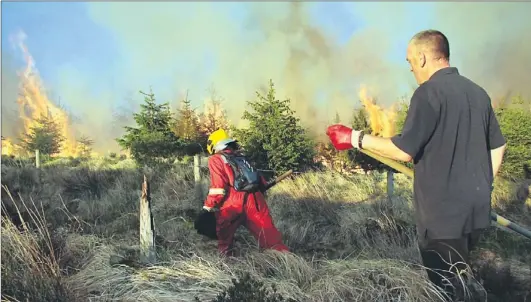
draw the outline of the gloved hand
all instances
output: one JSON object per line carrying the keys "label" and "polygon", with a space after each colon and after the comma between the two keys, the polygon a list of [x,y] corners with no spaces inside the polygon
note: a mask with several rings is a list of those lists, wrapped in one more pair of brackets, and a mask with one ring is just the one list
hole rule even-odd
{"label": "gloved hand", "polygon": [[213,212],[217,209],[209,207],[205,206],[204,205],[202,209],[208,212]]}
{"label": "gloved hand", "polygon": [[326,133],[331,141],[335,148],[340,151],[350,149],[354,147],[358,149],[358,140],[360,132],[346,126],[340,124],[336,124],[328,127]]}

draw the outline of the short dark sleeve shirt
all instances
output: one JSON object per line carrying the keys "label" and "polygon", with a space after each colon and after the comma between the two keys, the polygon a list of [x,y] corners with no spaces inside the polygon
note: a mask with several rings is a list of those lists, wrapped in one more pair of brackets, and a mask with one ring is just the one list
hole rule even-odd
{"label": "short dark sleeve shirt", "polygon": [[410,155],[414,160],[414,199],[419,236],[435,239],[447,239],[458,238],[475,229],[488,227],[490,223],[491,188],[493,179],[490,150],[504,145],[505,141],[493,111],[490,98],[484,89],[465,77],[461,76],[455,67],[447,67],[436,72],[429,80],[418,87],[413,95],[402,133],[391,138],[392,142],[399,148]]}

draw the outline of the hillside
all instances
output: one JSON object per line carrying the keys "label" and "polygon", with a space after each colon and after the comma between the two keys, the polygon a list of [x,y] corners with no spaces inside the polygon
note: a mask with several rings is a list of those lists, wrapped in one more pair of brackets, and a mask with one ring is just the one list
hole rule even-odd
{"label": "hillside", "polygon": [[[30,166],[2,166],[2,205],[13,214],[18,206],[24,220],[33,230],[21,233],[11,221],[20,224],[18,217],[2,220],[2,298],[10,301],[63,301],[193,301],[196,297],[201,301],[210,301],[232,286],[231,278],[241,278],[245,272],[252,278],[235,292],[244,293],[246,287],[256,292],[260,281],[267,288],[274,286],[282,297],[299,301],[436,301],[440,300],[420,269],[413,222],[411,182],[402,175],[396,175],[395,197],[389,202],[385,192],[385,175],[377,173],[347,177],[327,172],[315,172],[299,175],[278,185],[268,193],[268,200],[275,222],[293,253],[287,254],[257,250],[255,240],[241,227],[235,240],[242,253],[237,258],[222,260],[216,254],[216,242],[198,236],[193,228],[193,219],[202,205],[202,200],[195,197],[192,170],[183,167],[162,176],[154,171],[140,171],[130,168],[127,160],[112,164],[101,164],[95,168],[52,165],[39,170]],[[531,283],[531,241],[493,227],[474,255],[477,278],[482,282],[490,301],[526,301],[530,299]],[[143,173],[147,175],[151,183],[157,239],[158,264],[152,267],[138,265],[138,204]],[[531,227],[531,218],[521,202],[516,201],[514,184],[499,181],[495,188],[493,206],[499,213],[527,227]],[[253,301],[249,295],[219,301]],[[271,298],[258,301],[281,301]]]}

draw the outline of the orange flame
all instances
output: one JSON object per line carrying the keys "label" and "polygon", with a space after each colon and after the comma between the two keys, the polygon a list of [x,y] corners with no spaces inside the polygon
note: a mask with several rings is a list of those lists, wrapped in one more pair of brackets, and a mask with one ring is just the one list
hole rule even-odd
{"label": "orange flame", "polygon": [[20,79],[20,93],[17,102],[19,106],[20,117],[23,123],[23,129],[24,133],[30,133],[32,127],[36,125],[36,120],[42,115],[51,116],[59,126],[60,132],[65,139],[62,144],[59,156],[76,156],[81,152],[72,130],[69,126],[69,118],[66,112],[50,101],[45,93],[44,88],[33,58],[27,48],[24,42],[26,35],[21,31],[14,40],[24,56],[26,63],[25,69],[19,73]]}
{"label": "orange flame", "polygon": [[11,155],[16,154],[17,148],[17,147],[10,139],[2,137],[1,144],[1,154],[4,155]]}
{"label": "orange flame", "polygon": [[375,100],[367,94],[367,88],[363,87],[360,91],[359,95],[360,99],[369,117],[369,121],[373,135],[384,137],[390,137],[396,134],[395,123],[396,118],[397,114],[396,109],[394,105],[387,111],[382,108],[376,104]]}

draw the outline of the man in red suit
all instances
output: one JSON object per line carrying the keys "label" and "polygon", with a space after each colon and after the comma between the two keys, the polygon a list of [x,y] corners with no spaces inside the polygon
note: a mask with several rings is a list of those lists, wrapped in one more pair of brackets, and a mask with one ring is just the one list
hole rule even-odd
{"label": "man in red suit", "polygon": [[207,145],[207,150],[212,155],[209,159],[208,164],[210,175],[210,186],[208,195],[204,203],[203,209],[207,211],[215,211],[216,219],[216,229],[218,240],[218,251],[225,255],[233,255],[232,247],[235,233],[240,225],[244,225],[258,241],[260,248],[273,249],[280,251],[286,251],[290,250],[283,244],[281,234],[274,225],[269,209],[264,197],[263,192],[266,181],[247,161],[240,151],[237,142],[229,137],[222,128],[210,134]]}

